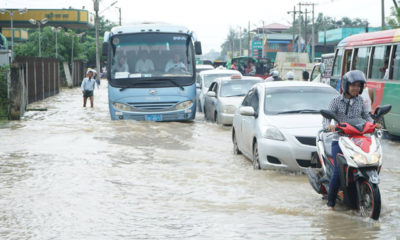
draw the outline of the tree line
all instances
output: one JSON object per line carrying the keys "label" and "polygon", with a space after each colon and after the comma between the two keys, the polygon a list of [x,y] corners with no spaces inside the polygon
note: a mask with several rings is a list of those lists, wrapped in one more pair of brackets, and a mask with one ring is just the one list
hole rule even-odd
{"label": "tree line", "polygon": [[[71,56],[73,55],[73,60],[81,60],[87,63],[88,66],[96,65],[96,39],[95,28],[94,27],[87,29],[79,29],[75,30],[63,28],[57,33],[57,47],[58,59],[61,61],[71,62]],[[39,57],[39,32],[37,28],[30,28],[28,31],[29,38],[26,42],[14,43],[14,57],[23,56]],[[41,53],[42,57],[55,58],[56,56],[56,32],[53,31],[51,26],[46,26],[41,29],[40,35],[41,41]],[[100,45],[103,41],[104,31],[110,31],[112,27],[117,25],[99,16],[99,39]],[[80,38],[76,37],[77,34],[84,33]],[[100,57],[101,55],[101,45],[100,47]],[[73,48],[73,54],[72,52],[72,46]]]}

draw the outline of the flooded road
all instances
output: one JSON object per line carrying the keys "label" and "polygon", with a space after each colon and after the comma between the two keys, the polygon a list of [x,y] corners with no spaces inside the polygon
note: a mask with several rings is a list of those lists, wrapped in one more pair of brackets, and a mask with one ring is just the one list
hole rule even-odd
{"label": "flooded road", "polygon": [[254,171],[250,162],[242,156],[233,155],[230,128],[204,122],[202,114],[198,114],[195,121],[190,123],[168,123],[121,121],[111,121],[108,113],[106,82],[103,81],[101,88],[95,91],[95,107],[83,109],[80,89],[64,89],[59,95],[28,106],[32,108],[48,108],[45,112],[27,112],[23,120],[8,123],[0,127],[0,239],[257,239],[400,239],[400,166],[398,158],[400,154],[400,142],[384,140],[384,164],[381,174],[382,213],[379,222],[358,217],[358,213],[339,205],[334,212],[326,210],[325,202],[310,186],[306,176],[270,171]]}

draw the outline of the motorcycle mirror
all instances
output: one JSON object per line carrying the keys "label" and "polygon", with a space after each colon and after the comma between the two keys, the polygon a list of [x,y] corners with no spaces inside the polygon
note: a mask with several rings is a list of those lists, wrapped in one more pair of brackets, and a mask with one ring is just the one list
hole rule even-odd
{"label": "motorcycle mirror", "polygon": [[329,119],[329,120],[333,119],[337,122],[339,122],[336,117],[334,113],[328,110],[320,110],[321,115],[325,118]]}
{"label": "motorcycle mirror", "polygon": [[376,118],[378,119],[382,116],[386,114],[391,110],[392,106],[390,105],[383,105],[385,106],[378,107],[375,112]]}

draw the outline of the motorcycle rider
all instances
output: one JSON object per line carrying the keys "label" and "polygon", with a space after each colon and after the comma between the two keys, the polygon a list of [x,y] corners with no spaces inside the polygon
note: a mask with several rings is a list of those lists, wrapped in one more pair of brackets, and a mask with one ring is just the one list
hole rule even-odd
{"label": "motorcycle rider", "polygon": [[[361,118],[367,121],[374,122],[365,106],[361,94],[366,84],[366,80],[363,72],[359,70],[353,70],[346,73],[343,77],[342,82],[343,94],[338,96],[331,101],[328,108],[335,114],[340,122],[346,122],[351,119],[357,119]],[[335,205],[337,194],[340,186],[339,171],[336,160],[336,155],[341,152],[338,142],[339,137],[337,133],[333,136],[332,147],[332,156],[334,160],[334,172],[330,180],[327,205],[332,211]],[[335,125],[330,124],[331,120],[324,118],[323,121],[323,128],[333,132],[335,132]],[[376,128],[381,128],[380,124],[376,122]]]}

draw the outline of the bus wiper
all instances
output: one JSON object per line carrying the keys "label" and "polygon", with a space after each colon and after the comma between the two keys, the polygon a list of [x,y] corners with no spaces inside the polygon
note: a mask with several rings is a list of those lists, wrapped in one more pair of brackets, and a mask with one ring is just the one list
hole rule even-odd
{"label": "bus wiper", "polygon": [[164,81],[164,80],[168,81],[174,85],[178,87],[183,91],[185,89],[175,81],[171,79],[161,79],[157,81]]}
{"label": "bus wiper", "polygon": [[[146,81],[143,81],[141,82],[136,82],[131,85],[147,84],[150,82]],[[123,91],[127,89],[131,87],[122,87],[118,90]]]}
{"label": "bus wiper", "polygon": [[279,112],[276,114],[284,114],[299,113],[319,113],[319,111],[318,110],[308,109],[301,109],[299,110],[293,110],[289,111]]}

